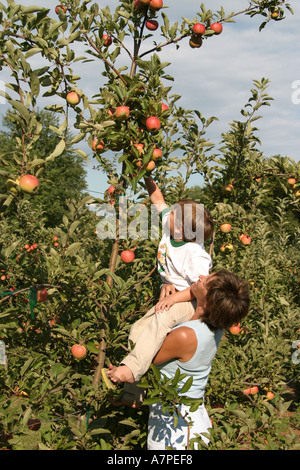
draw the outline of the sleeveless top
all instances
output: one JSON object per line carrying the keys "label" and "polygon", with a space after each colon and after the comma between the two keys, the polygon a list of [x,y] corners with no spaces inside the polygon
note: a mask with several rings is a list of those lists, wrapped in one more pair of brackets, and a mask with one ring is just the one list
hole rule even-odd
{"label": "sleeveless top", "polygon": [[[187,374],[187,376],[178,383],[178,391],[179,395],[186,396],[192,398],[203,398],[204,396],[205,389],[211,369],[212,362],[215,356],[223,333],[222,328],[215,331],[210,330],[208,326],[203,322],[198,319],[186,322],[175,327],[175,328],[179,328],[183,326],[188,327],[194,330],[197,338],[197,348],[192,358],[188,362],[183,362],[176,360],[171,360],[157,366],[161,373],[169,379],[174,377],[177,370],[179,368],[181,374]],[[192,385],[188,391],[184,393],[179,392],[190,376],[193,376],[193,381]]]}

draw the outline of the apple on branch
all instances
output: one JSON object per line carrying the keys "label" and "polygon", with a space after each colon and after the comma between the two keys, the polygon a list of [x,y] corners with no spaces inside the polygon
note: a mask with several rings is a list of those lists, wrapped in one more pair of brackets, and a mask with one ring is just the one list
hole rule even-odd
{"label": "apple on branch", "polygon": [[221,33],[223,29],[223,27],[221,23],[216,22],[211,24],[210,29],[213,30],[216,35],[222,34]]}
{"label": "apple on branch", "polygon": [[130,263],[134,260],[135,256],[134,252],[131,250],[124,250],[123,252],[122,250],[120,257],[121,255],[121,260],[125,263]]}
{"label": "apple on branch", "polygon": [[149,30],[154,31],[158,29],[158,22],[155,20],[147,20],[146,23],[146,28]]}
{"label": "apple on branch", "polygon": [[123,121],[128,119],[130,114],[130,110],[129,107],[125,106],[122,105],[122,106],[117,107],[115,111],[114,116],[118,121]]}
{"label": "apple on branch", "polygon": [[154,133],[158,132],[161,126],[160,120],[155,116],[151,116],[149,117],[148,117],[145,124],[148,131],[152,132],[150,133]]}
{"label": "apple on branch", "polygon": [[201,36],[192,35],[189,41],[189,44],[191,48],[200,48],[203,42]]}
{"label": "apple on branch", "polygon": [[[150,3],[149,4],[151,9],[155,11],[159,11],[163,6],[163,0],[150,0]],[[140,0],[139,0],[140,2],[142,1]]]}
{"label": "apple on branch", "polygon": [[28,174],[23,176],[22,176],[19,181],[19,186],[22,191],[29,194],[34,192],[37,191],[37,190],[39,186],[39,180],[33,175]]}
{"label": "apple on branch", "polygon": [[206,29],[204,24],[200,23],[193,24],[192,31],[194,35],[198,35],[202,36],[205,33]]}
{"label": "apple on branch", "polygon": [[104,151],[105,145],[104,141],[102,140],[100,141],[99,142],[97,138],[93,140],[92,145],[92,149],[94,152],[101,153]]}
{"label": "apple on branch", "polygon": [[68,91],[66,98],[68,103],[73,106],[77,105],[81,101],[81,97],[79,95],[76,91],[70,91],[69,93]]}
{"label": "apple on branch", "polygon": [[82,359],[86,357],[87,351],[84,345],[82,344],[74,344],[71,348],[71,352],[74,358],[78,359]]}
{"label": "apple on branch", "polygon": [[230,231],[232,227],[231,228],[231,224],[227,223],[224,223],[220,225],[220,229],[223,233],[227,233],[230,232]]}

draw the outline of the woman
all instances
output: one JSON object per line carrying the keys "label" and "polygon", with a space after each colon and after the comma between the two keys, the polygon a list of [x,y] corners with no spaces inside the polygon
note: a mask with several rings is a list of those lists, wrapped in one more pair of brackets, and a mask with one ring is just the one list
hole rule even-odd
{"label": "woman", "polygon": [[[193,376],[193,382],[188,392],[181,394],[190,398],[199,399],[204,399],[204,393],[213,360],[223,333],[223,329],[227,328],[240,321],[247,314],[249,306],[249,296],[248,287],[246,283],[233,274],[225,270],[221,270],[208,276],[200,276],[198,281],[191,288],[192,293],[196,299],[197,305],[195,312],[191,320],[174,328],[168,335],[153,362],[167,378],[172,378],[179,367],[181,373],[188,374],[178,386],[178,392],[181,396],[180,390],[188,378]],[[212,426],[203,402],[196,412],[190,412],[189,406],[179,405],[180,417],[176,426],[174,424],[174,418],[167,411],[163,411],[161,402],[150,406],[148,426],[148,450],[162,450],[169,448],[180,450],[185,450],[188,446],[188,440],[206,431]],[[209,442],[207,437],[202,437],[205,443]],[[189,421],[193,422],[192,427],[187,426]]]}

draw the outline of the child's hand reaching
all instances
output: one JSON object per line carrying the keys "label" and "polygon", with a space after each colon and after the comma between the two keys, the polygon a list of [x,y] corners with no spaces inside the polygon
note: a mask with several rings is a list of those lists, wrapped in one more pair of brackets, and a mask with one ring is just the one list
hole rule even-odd
{"label": "child's hand reaching", "polygon": [[168,296],[159,301],[156,305],[155,308],[156,313],[159,313],[166,309],[167,311],[175,303],[175,299],[174,295],[168,295]]}

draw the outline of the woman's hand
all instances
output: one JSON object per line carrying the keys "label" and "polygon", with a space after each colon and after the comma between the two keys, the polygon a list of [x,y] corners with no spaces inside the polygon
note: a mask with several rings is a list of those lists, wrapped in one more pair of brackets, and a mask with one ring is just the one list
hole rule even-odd
{"label": "woman's hand", "polygon": [[161,289],[159,300],[160,301],[165,298],[175,293],[176,291],[176,287],[170,284],[164,283]]}

